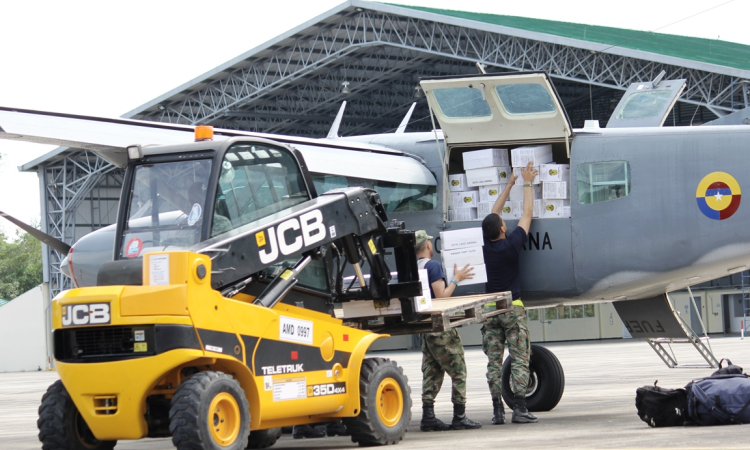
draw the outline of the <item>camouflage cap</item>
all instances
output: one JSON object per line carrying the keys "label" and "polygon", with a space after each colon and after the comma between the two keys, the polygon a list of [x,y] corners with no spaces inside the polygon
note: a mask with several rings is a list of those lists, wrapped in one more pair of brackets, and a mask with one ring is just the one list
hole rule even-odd
{"label": "camouflage cap", "polygon": [[425,230],[419,230],[415,232],[415,246],[419,246],[425,242],[433,239],[433,237],[427,234]]}

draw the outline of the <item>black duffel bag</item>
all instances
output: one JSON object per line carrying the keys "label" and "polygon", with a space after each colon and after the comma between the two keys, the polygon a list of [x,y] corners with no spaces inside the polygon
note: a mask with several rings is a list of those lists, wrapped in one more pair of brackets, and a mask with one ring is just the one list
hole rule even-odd
{"label": "black duffel bag", "polygon": [[638,412],[638,416],[651,427],[680,426],[684,424],[687,417],[687,394],[685,389],[668,389],[657,386],[656,383],[652,386],[645,386],[641,387],[636,390],[636,407]]}

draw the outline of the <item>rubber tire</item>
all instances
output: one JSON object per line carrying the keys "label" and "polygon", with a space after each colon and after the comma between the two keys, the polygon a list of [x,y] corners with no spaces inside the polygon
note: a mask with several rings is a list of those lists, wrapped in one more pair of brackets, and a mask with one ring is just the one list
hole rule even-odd
{"label": "rubber tire", "polygon": [[[410,395],[411,391],[409,386],[407,377],[403,374],[403,369],[394,362],[384,358],[369,358],[362,361],[359,384],[360,392],[360,405],[361,409],[358,416],[342,420],[350,433],[352,442],[357,443],[361,446],[395,444],[402,440],[411,419],[411,408],[412,404]],[[385,378],[391,378],[399,385],[403,396],[403,409],[400,420],[392,427],[388,427],[380,420],[377,410],[377,391],[380,384]]]}
{"label": "rubber tire", "polygon": [[253,431],[249,434],[247,449],[257,449],[272,447],[282,435],[282,428],[278,427],[264,430]]}
{"label": "rubber tire", "polygon": [[[41,404],[38,410],[39,416],[37,423],[39,431],[39,439],[42,443],[42,450],[112,450],[118,441],[100,441],[96,439],[80,414],[67,391],[59,379],[51,385],[43,396]],[[81,439],[80,434],[88,435]],[[76,427],[80,427],[78,433]]]}
{"label": "rubber tire", "polygon": [[[565,380],[563,368],[556,356],[548,349],[539,345],[531,344],[532,354],[530,360],[530,375],[533,379],[535,373],[539,384],[535,391],[527,395],[526,402],[528,410],[532,412],[552,410],[559,402],[564,392]],[[511,359],[509,356],[503,363],[502,373],[503,400],[512,409],[515,403],[510,385]]]}
{"label": "rubber tire", "polygon": [[[250,421],[249,404],[243,390],[237,381],[229,375],[220,372],[210,371],[202,371],[194,374],[186,378],[177,388],[171,402],[171,406],[169,414],[173,445],[179,450],[244,450],[247,444],[250,432],[249,425]],[[208,424],[209,408],[214,397],[221,393],[228,393],[233,397],[239,407],[240,415],[239,431],[235,440],[228,445],[222,446],[213,439]]]}

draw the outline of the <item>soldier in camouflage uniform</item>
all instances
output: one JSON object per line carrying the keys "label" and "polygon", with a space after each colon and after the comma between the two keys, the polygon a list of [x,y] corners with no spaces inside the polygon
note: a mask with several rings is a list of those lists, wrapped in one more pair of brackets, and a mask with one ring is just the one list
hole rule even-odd
{"label": "soldier in camouflage uniform", "polygon": [[[423,406],[423,415],[420,425],[421,431],[442,431],[450,429],[474,429],[482,427],[481,423],[470,420],[465,414],[466,392],[466,379],[467,373],[462,342],[456,328],[444,332],[424,334],[422,338]],[[433,254],[432,239],[423,229],[415,233],[417,255],[419,259],[419,269],[427,269],[431,295],[435,298],[450,297],[460,281],[474,277],[468,265],[462,269],[454,268],[454,279],[446,285],[442,268],[438,262],[431,259]],[[434,416],[434,401],[442,385],[446,373],[452,378],[452,400],[454,407],[454,416],[450,425],[446,424]]]}
{"label": "soldier in camouflage uniform", "polygon": [[530,348],[527,317],[520,295],[520,280],[519,259],[530,225],[533,214],[533,196],[532,183],[538,172],[530,163],[522,171],[524,196],[523,213],[515,230],[507,234],[507,227],[500,215],[511,189],[515,185],[516,175],[512,175],[507,186],[497,199],[490,214],[482,222],[484,241],[483,251],[488,281],[486,285],[486,293],[510,291],[513,299],[511,310],[487,321],[482,328],[483,350],[488,357],[487,378],[493,401],[493,424],[505,424],[502,394],[502,371],[504,344],[508,344],[511,361],[511,385],[514,395],[513,423],[534,423],[538,421],[537,417],[528,411],[526,404],[526,390],[529,378]]}

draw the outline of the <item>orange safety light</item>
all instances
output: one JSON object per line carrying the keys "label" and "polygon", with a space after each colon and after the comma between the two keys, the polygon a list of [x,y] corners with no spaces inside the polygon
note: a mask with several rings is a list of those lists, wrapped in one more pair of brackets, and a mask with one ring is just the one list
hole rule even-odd
{"label": "orange safety light", "polygon": [[201,141],[212,140],[214,135],[212,126],[195,126],[195,142]]}

